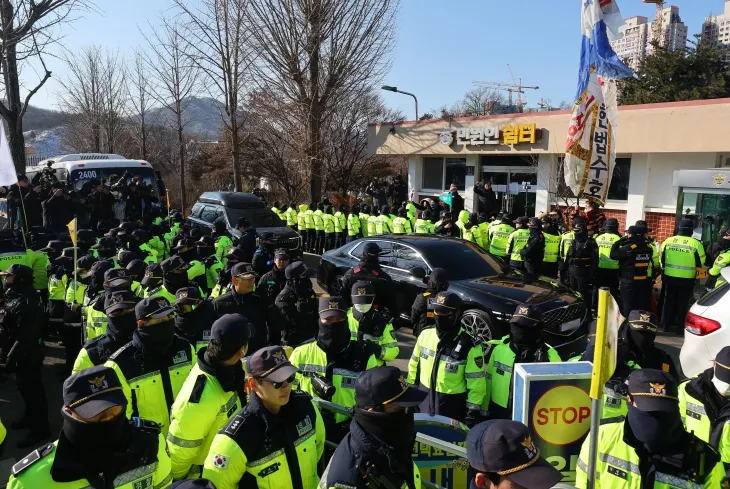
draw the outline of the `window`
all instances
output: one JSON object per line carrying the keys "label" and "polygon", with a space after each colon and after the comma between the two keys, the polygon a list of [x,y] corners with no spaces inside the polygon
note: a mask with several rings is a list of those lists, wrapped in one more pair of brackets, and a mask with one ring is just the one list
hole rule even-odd
{"label": "window", "polygon": [[420,254],[410,247],[396,243],[393,244],[393,249],[397,262],[397,268],[409,271],[417,267],[421,267],[428,273],[428,267]]}
{"label": "window", "polygon": [[[609,189],[608,196],[608,200],[628,200],[628,191],[630,175],[631,158],[616,158],[616,162]],[[564,158],[561,157],[557,166],[558,176],[557,180],[558,184],[558,190],[557,195],[571,197],[575,197],[571,189],[566,186],[563,176],[563,170]]]}
{"label": "window", "polygon": [[427,189],[443,189],[443,158],[438,158],[428,157],[423,159],[423,171],[422,188]]}
{"label": "window", "polygon": [[196,203],[193,207],[191,211],[190,217],[196,218],[200,218],[200,214],[203,209],[205,206],[204,205],[200,203]]}
{"label": "window", "polygon": [[209,223],[213,223],[217,216],[216,211],[216,207],[211,205],[207,205],[201,212],[200,219]]}
{"label": "window", "polygon": [[446,166],[446,175],[444,189],[448,189],[452,183],[456,185],[457,189],[461,191],[465,191],[466,163],[466,158],[446,158],[445,162]]}
{"label": "window", "polygon": [[365,244],[369,242],[375,242],[381,249],[380,257],[379,261],[382,266],[396,267],[396,259],[393,253],[392,247],[392,243],[387,241],[371,240],[363,241],[350,252],[352,256],[359,260],[362,256]]}

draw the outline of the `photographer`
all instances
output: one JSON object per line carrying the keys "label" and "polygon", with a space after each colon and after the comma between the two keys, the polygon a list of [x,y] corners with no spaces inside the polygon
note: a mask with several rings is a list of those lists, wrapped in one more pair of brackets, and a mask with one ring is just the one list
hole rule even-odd
{"label": "photographer", "polygon": [[91,209],[90,223],[94,228],[99,221],[110,219],[114,217],[114,207],[115,199],[109,188],[104,185],[97,179],[90,180],[91,192],[88,199]]}
{"label": "photographer", "polygon": [[66,230],[66,225],[70,222],[73,217],[69,195],[65,191],[63,183],[57,182],[52,185],[52,192],[49,198],[42,203],[43,211],[43,216],[44,226],[52,228],[55,231],[60,233]]}
{"label": "photographer", "polygon": [[28,178],[24,175],[18,175],[18,182],[10,186],[7,197],[8,211],[8,220],[10,229],[20,228],[24,227],[24,223],[22,201],[27,195],[30,189],[29,190]]}

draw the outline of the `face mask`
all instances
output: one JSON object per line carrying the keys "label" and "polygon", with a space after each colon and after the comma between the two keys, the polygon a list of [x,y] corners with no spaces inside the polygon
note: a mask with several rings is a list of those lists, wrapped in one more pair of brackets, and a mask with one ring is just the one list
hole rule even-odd
{"label": "face mask", "polygon": [[104,249],[99,249],[97,254],[100,258],[104,258],[105,259],[114,256],[114,250],[108,249],[110,250]]}
{"label": "face mask", "polygon": [[394,413],[372,412],[358,408],[354,408],[353,412],[354,418],[359,425],[363,428],[365,432],[371,434],[384,443],[395,449],[398,454],[404,458],[410,459],[415,433],[414,411],[402,411]]}
{"label": "face mask", "polygon": [[717,377],[713,376],[712,383],[720,395],[724,397],[730,397],[730,384],[724,382],[718,379]]}
{"label": "face mask", "polygon": [[133,333],[137,327],[137,321],[134,312],[132,312],[119,316],[108,316],[107,334],[118,340],[131,339]]}
{"label": "face mask", "polygon": [[178,273],[180,272],[170,272],[165,275],[163,280],[168,290],[173,293],[179,289],[187,286],[189,282],[188,277],[186,272]]}
{"label": "face mask", "polygon": [[629,336],[631,341],[636,347],[639,351],[644,352],[653,347],[656,336],[656,334],[651,332],[631,329],[629,329]]}
{"label": "face mask", "polygon": [[458,322],[459,318],[455,315],[434,315],[437,332],[437,336],[442,339],[455,335],[458,330]]}
{"label": "face mask", "polygon": [[212,255],[213,253],[213,249],[206,247],[198,247],[197,250],[197,256],[202,259],[204,259]]}
{"label": "face mask", "polygon": [[349,328],[344,320],[333,324],[327,324],[319,323],[319,330],[317,336],[317,343],[327,354],[336,354],[341,353],[346,350],[350,343],[351,335]]}
{"label": "face mask", "polygon": [[529,328],[513,324],[510,327],[510,333],[512,342],[520,349],[529,349],[534,350],[539,346],[542,340],[542,328]]}
{"label": "face mask", "polygon": [[353,306],[356,311],[362,314],[365,314],[369,312],[372,308],[372,304],[354,304]]}
{"label": "face mask", "polygon": [[174,339],[175,328],[174,321],[175,320],[171,319],[164,322],[139,328],[135,331],[146,348],[150,348],[153,353],[162,355],[167,354],[172,346]]}
{"label": "face mask", "polygon": [[101,464],[108,457],[109,452],[120,446],[123,441],[128,422],[123,412],[114,418],[106,422],[88,423],[77,419],[62,410],[63,420],[63,433],[76,448],[87,454],[86,461],[90,457],[93,465],[95,454],[103,455],[100,459]]}
{"label": "face mask", "polygon": [[637,440],[641,442],[651,454],[665,454],[674,452],[682,448],[682,444],[685,439],[685,432],[678,409],[673,413],[657,412],[646,413],[640,410],[629,403],[627,418],[631,429]]}

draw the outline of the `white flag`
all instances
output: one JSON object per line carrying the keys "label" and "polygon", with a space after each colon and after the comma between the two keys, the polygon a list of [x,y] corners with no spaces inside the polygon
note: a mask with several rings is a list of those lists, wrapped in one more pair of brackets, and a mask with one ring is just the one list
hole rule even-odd
{"label": "white flag", "polygon": [[18,182],[17,175],[6,136],[4,125],[0,121],[0,186],[8,186]]}

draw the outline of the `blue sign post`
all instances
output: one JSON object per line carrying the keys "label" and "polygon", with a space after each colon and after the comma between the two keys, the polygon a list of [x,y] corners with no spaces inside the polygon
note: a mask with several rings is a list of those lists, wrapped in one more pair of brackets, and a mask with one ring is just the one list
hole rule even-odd
{"label": "blue sign post", "polygon": [[554,363],[517,364],[514,371],[513,402],[513,419],[523,423],[532,431],[534,443],[539,447],[541,454],[563,474],[563,482],[570,484],[575,482],[575,472],[581,446],[589,431],[591,416],[591,401],[589,396],[592,366],[590,362],[562,362]]}

